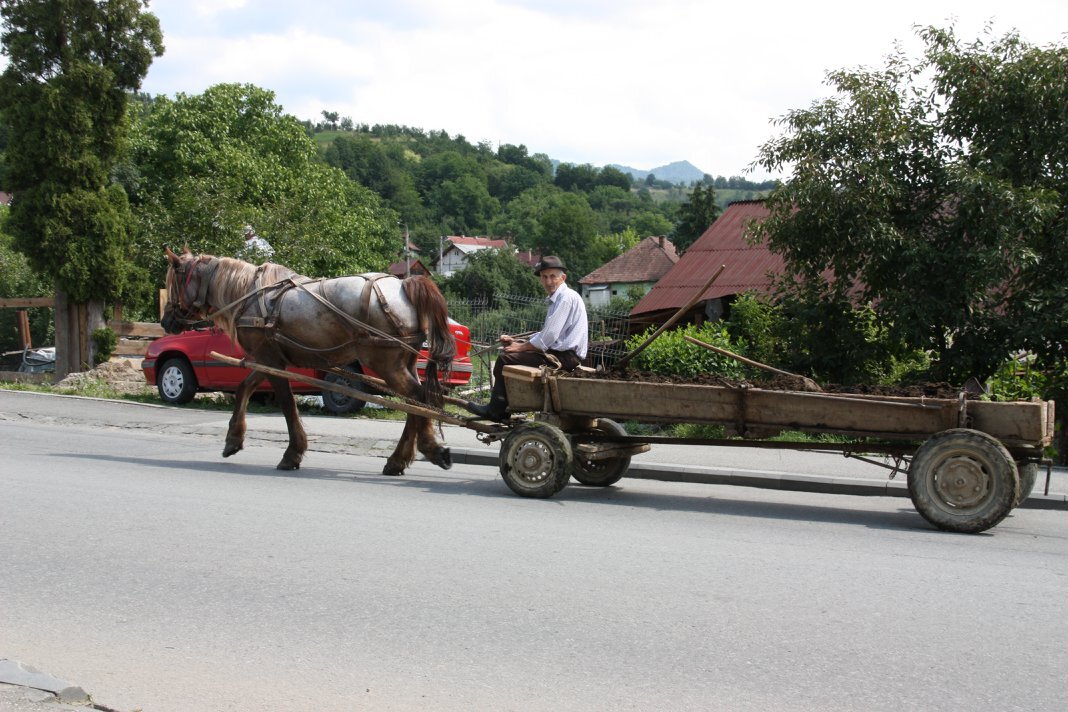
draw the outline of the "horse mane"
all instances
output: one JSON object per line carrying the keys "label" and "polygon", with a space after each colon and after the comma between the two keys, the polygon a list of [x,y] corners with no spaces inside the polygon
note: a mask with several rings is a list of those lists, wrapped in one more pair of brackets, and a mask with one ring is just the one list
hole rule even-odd
{"label": "horse mane", "polygon": [[[259,274],[259,285],[270,285],[298,274],[283,265],[268,262],[257,266],[239,259],[219,256],[211,287],[217,300],[225,307],[248,295],[256,288]],[[237,343],[237,315],[242,311],[239,307],[218,312],[211,317],[216,325],[231,337],[232,342]],[[211,255],[201,255],[200,258],[211,258]]]}

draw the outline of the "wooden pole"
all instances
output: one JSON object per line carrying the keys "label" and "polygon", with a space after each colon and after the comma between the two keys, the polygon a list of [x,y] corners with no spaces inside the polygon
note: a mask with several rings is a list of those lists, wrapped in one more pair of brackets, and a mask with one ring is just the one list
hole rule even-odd
{"label": "wooden pole", "polygon": [[621,369],[665,331],[673,325],[698,302],[705,292],[716,280],[725,269],[725,265],[722,266],[715,272],[687,304],[682,307],[666,322],[662,325],[640,345],[622,358],[614,367]]}
{"label": "wooden pole", "polygon": [[811,379],[797,374],[790,373],[756,361],[689,336],[685,334],[684,339],[689,342],[725,356],[727,356],[747,365],[779,375],[795,379],[801,382],[807,390],[814,392],[822,392],[823,389]]}
{"label": "wooden pole", "polygon": [[32,342],[28,317],[28,312],[24,309],[20,309],[16,311],[17,329],[18,329],[19,349],[26,350],[32,348]]}
{"label": "wooden pole", "polygon": [[455,425],[465,425],[468,420],[450,415],[432,408],[407,402],[400,402],[373,395],[338,384],[328,382],[291,371],[282,370],[267,366],[245,359],[236,359],[213,351],[209,355],[214,359],[235,366],[252,369],[271,375],[299,381],[354,398],[389,408]]}

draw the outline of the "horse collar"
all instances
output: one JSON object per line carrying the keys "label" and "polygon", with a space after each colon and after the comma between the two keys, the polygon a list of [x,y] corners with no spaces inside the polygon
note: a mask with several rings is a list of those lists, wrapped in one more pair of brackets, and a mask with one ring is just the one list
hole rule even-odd
{"label": "horse collar", "polygon": [[194,308],[199,310],[203,308],[207,302],[207,295],[216,270],[219,264],[219,259],[213,256],[207,263],[204,274],[199,275],[200,279],[198,286],[197,296],[193,304]]}

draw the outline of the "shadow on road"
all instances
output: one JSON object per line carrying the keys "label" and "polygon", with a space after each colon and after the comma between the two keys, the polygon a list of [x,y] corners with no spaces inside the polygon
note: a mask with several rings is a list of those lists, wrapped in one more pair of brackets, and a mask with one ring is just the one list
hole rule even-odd
{"label": "shadow on road", "polygon": [[[932,529],[912,507],[902,507],[892,512],[846,506],[838,507],[810,504],[801,501],[816,495],[809,493],[753,489],[753,499],[717,498],[714,493],[727,485],[699,485],[709,488],[710,495],[680,494],[640,491],[635,483],[642,480],[624,480],[618,485],[606,488],[585,486],[573,483],[551,499],[528,499],[529,506],[558,508],[578,504],[592,504],[664,511],[705,513],[709,515],[829,523],[856,524],[869,528],[930,533]],[[355,484],[419,489],[430,494],[460,496],[477,496],[495,499],[516,498],[498,475],[492,479],[455,476],[446,471],[428,473],[411,471],[403,477],[388,477],[376,472],[357,472],[318,467],[305,467],[297,471],[280,471],[261,464],[219,460],[197,462],[113,455],[79,455],[55,452],[53,456],[126,463],[148,468],[183,470],[193,468],[202,471],[244,476],[348,482]],[[798,498],[798,502],[771,502],[760,499],[762,492],[775,492]],[[862,503],[872,498],[854,497]],[[421,460],[416,466],[432,466]]]}

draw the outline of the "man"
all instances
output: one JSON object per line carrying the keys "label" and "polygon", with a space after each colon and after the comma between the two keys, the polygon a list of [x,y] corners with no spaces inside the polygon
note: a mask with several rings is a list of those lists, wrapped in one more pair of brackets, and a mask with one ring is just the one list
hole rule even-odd
{"label": "man", "polygon": [[271,245],[263,238],[256,233],[251,225],[246,225],[244,229],[244,236],[245,242],[238,255],[242,259],[253,262],[270,259],[273,255],[274,251]]}
{"label": "man", "polygon": [[588,345],[588,326],[585,305],[580,295],[566,285],[566,267],[558,256],[544,256],[534,270],[547,294],[548,310],[543,328],[524,341],[509,335],[500,335],[502,349],[493,368],[494,381],[490,401],[486,406],[467,401],[466,409],[480,418],[501,422],[506,419],[508,403],[503,372],[504,365],[519,365],[538,366],[551,363],[549,356],[555,357],[565,371],[571,371],[578,367],[586,356]]}

